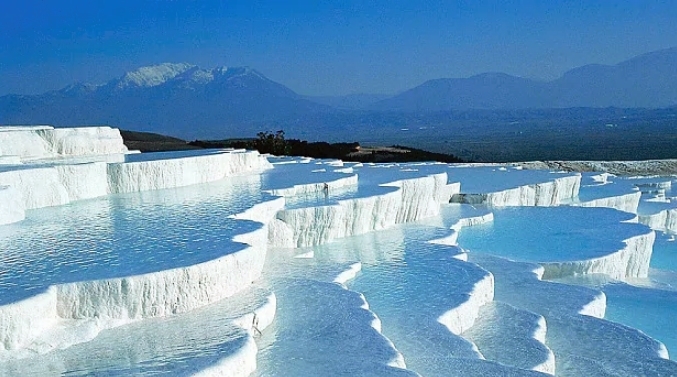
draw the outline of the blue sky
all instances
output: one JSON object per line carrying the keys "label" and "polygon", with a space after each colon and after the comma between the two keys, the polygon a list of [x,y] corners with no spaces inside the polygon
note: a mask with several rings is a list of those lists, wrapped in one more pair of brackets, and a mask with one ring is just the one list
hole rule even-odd
{"label": "blue sky", "polygon": [[642,53],[677,46],[677,4],[674,0],[578,1],[451,1],[429,0],[407,1],[392,0],[284,1],[143,0],[93,1],[67,0],[0,0],[0,95],[9,93],[32,94],[60,88],[74,82],[102,83],[137,67],[164,62],[188,62],[205,67],[247,65],[302,94],[317,95],[335,95],[353,93],[394,93],[439,77],[464,77],[489,71],[542,79],[556,78],[568,69],[590,63],[613,64]]}

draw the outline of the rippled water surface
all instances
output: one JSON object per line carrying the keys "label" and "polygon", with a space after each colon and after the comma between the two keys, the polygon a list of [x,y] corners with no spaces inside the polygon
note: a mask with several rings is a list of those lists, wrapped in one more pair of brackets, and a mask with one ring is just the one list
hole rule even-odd
{"label": "rippled water surface", "polygon": [[271,197],[260,193],[259,177],[249,176],[184,188],[118,195],[78,202],[62,206],[29,211],[25,221],[0,227],[0,298],[0,305],[28,296],[53,284],[134,275],[200,263],[241,249],[245,246],[231,241],[233,235],[258,229],[261,225],[254,222],[233,219],[229,217]]}

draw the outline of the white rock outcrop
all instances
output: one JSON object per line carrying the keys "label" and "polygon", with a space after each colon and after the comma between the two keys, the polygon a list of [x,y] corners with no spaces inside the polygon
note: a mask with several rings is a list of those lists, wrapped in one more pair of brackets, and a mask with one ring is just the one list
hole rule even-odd
{"label": "white rock outcrop", "polygon": [[27,167],[23,167],[12,169],[0,170],[0,185],[8,186],[21,193],[24,209],[32,209],[53,206],[63,205],[69,202],[68,193],[60,178],[59,173],[54,167],[43,167],[39,166]]}
{"label": "white rock outcrop", "polygon": [[552,180],[547,182],[531,184],[516,187],[494,192],[476,193],[460,193],[452,196],[451,202],[469,204],[484,204],[497,207],[504,206],[556,206],[561,204],[564,200],[573,198],[577,196],[580,188],[581,175],[569,175],[560,177],[554,176]]}
{"label": "white rock outcrop", "polygon": [[19,191],[10,186],[0,186],[0,225],[14,223],[23,220],[25,217],[25,208],[23,200]]}
{"label": "white rock outcrop", "polygon": [[16,203],[16,192],[20,194],[22,204],[12,205],[12,209],[0,209],[0,224],[19,221],[24,218],[17,213],[22,209],[31,209],[62,205],[75,201],[113,194],[172,188],[212,182],[231,176],[261,172],[273,166],[257,152],[233,151],[221,151],[214,153],[202,155],[134,162],[97,162],[50,164],[24,164],[0,168],[0,186],[5,187],[0,193],[0,202]]}
{"label": "white rock outcrop", "polygon": [[128,149],[124,145],[119,130],[109,127],[54,128],[50,126],[32,126],[30,127],[0,127],[0,143],[2,147],[0,155],[17,156],[23,160],[39,159],[72,156],[128,153]]}
{"label": "white rock outcrop", "polygon": [[618,210],[636,214],[639,204],[641,196],[641,191],[631,192],[632,193],[621,194],[614,196],[603,197],[572,204],[583,207],[602,207],[618,209]]}
{"label": "white rock outcrop", "polygon": [[[58,205],[112,194],[179,187],[216,181],[235,175],[261,172],[273,166],[257,152],[231,150],[182,155],[139,156],[125,162],[125,158],[101,158],[94,156],[81,159],[53,159],[57,157],[87,156],[91,154],[127,153],[118,130],[105,127],[74,129],[56,129],[49,127],[1,127],[0,134],[2,152],[21,159],[23,163],[4,165],[0,169],[0,224],[22,221],[26,210]],[[6,350],[17,350],[29,344],[62,320],[98,320],[113,325],[135,320],[185,312],[229,297],[247,287],[260,276],[266,256],[269,223],[284,205],[284,199],[272,197],[233,217],[237,219],[261,223],[257,230],[233,236],[232,240],[241,246],[236,250],[219,258],[188,266],[138,275],[98,280],[80,281],[47,287],[45,291],[0,307],[0,345]],[[266,316],[268,324],[273,319]]]}
{"label": "white rock outcrop", "polygon": [[235,150],[192,156],[154,160],[108,164],[108,184],[110,193],[125,193],[179,187],[211,182],[223,179],[230,176],[247,173],[259,173],[266,169],[273,168],[271,164],[257,152],[251,152]]}
{"label": "white rock outcrop", "polygon": [[275,246],[288,247],[302,247],[322,244],[335,239],[387,228],[396,224],[413,221],[438,214],[440,202],[444,201],[449,191],[446,172],[423,177],[396,181],[381,185],[390,190],[383,194],[351,199],[339,200],[336,204],[285,210],[279,212],[271,234],[271,244]]}
{"label": "white rock outcrop", "polygon": [[677,208],[673,209],[667,209],[654,214],[639,215],[639,222],[657,230],[661,230],[673,232],[677,232]]}
{"label": "white rock outcrop", "polygon": [[[399,373],[416,375],[405,367],[406,351],[400,351],[381,331],[381,320],[362,293],[348,290],[347,282],[358,275],[362,265],[355,260],[344,261],[347,267],[326,283],[294,278],[293,263],[279,265],[283,282],[260,289],[266,292],[244,297],[257,303],[235,302],[239,293],[270,281],[256,282],[262,275],[269,247],[309,247],[438,215],[451,202],[480,205],[460,217],[430,220],[431,236],[426,242],[403,233],[398,258],[388,257],[408,269],[405,287],[385,273],[374,287],[394,283],[385,294],[372,293],[374,303],[381,297],[405,297],[388,309],[401,310],[398,317],[412,320],[407,305],[415,302],[416,327],[431,327],[417,332],[420,340],[446,333],[449,343],[463,343],[467,356],[445,355],[444,345],[435,356],[457,364],[460,370],[482,367],[523,375],[554,374],[557,351],[573,360],[584,356],[565,343],[568,329],[583,332],[592,329],[614,346],[604,355],[624,355],[621,342],[606,334],[630,334],[636,344],[646,344],[657,359],[667,358],[665,347],[638,332],[601,320],[607,307],[604,292],[541,280],[600,273],[619,280],[647,276],[656,233],[643,226],[625,240],[595,254],[582,254],[581,260],[545,261],[536,264],[515,262],[487,255],[472,255],[457,245],[457,237],[464,227],[490,222],[507,206],[558,206],[564,204],[591,207],[611,207],[636,214],[642,192],[635,190],[579,201],[582,175],[542,172],[534,176],[504,167],[485,168],[483,177],[474,181],[478,189],[461,194],[463,181],[449,184],[454,168],[443,164],[346,166],[339,162],[304,160],[303,181],[293,184],[298,174],[264,188],[265,178],[256,177],[257,183],[232,195],[248,199],[228,220],[248,227],[230,229],[223,235],[234,244],[231,250],[218,249],[211,259],[169,265],[134,275],[113,269],[106,279],[79,281],[75,279],[39,290],[17,291],[16,301],[0,307],[0,361],[37,356],[36,366],[54,351],[63,351],[78,343],[91,342],[101,352],[114,336],[103,336],[102,329],[121,330],[119,325],[157,320],[172,322],[174,331],[196,319],[179,319],[230,298],[241,311],[228,317],[227,325],[238,329],[231,334],[238,346],[194,374],[201,376],[223,375],[246,376],[255,371],[258,349],[253,334],[272,324],[278,307],[272,287],[289,296],[301,292],[300,299],[312,297],[314,306],[310,322],[318,322],[317,335],[337,324],[327,313],[345,320],[345,326],[337,328],[347,345],[359,337],[366,348],[374,338],[384,345],[379,351],[386,361],[377,368],[391,367]],[[118,131],[107,127],[60,129],[38,127],[0,127],[0,225],[24,220],[26,211],[114,194],[131,193],[209,183],[242,174],[259,174],[274,167],[264,155],[242,150],[129,156]],[[516,331],[494,331],[508,340],[536,351],[526,362],[512,362],[499,346],[492,348],[490,334],[474,326],[479,323],[499,325],[507,320],[526,323]],[[677,209],[668,208],[641,214],[635,219],[656,229],[677,230]],[[325,249],[299,250],[296,259],[316,263],[295,262],[298,269],[322,266]],[[407,250],[407,258],[415,252],[429,253],[423,262],[402,258],[407,243],[426,246]],[[154,348],[141,344],[132,354],[152,360]],[[589,176],[599,187],[616,183],[610,175]],[[327,183],[333,188],[352,188],[333,195],[308,195],[323,192]],[[507,180],[484,191],[481,185],[496,176]],[[647,187],[665,190],[668,184],[649,182]],[[359,347],[350,354],[357,362],[363,357]],[[292,320],[299,306],[284,308]],[[277,164],[293,166],[297,161],[281,159]],[[557,347],[546,347],[546,331]],[[486,342],[485,355],[473,340]],[[79,360],[75,349],[64,360]],[[355,258],[373,269],[368,257]],[[160,334],[152,340],[166,340],[171,334]],[[383,309],[383,318],[394,313]],[[0,372],[12,369],[3,363]],[[472,166],[462,174],[473,175]],[[99,153],[114,157],[91,157]],[[414,282],[421,275],[429,280]],[[538,298],[526,297],[534,291]],[[322,339],[329,346],[334,340]]]}
{"label": "white rock outcrop", "polygon": [[653,244],[656,236],[654,231],[649,231],[645,234],[632,237],[624,241],[625,247],[617,251],[605,256],[597,258],[577,261],[555,262],[539,262],[544,268],[543,279],[553,279],[581,274],[603,273],[608,275],[615,279],[622,280],[626,278],[643,277],[647,277],[649,269],[649,265],[653,249]]}
{"label": "white rock outcrop", "polygon": [[[69,283],[50,287],[45,292],[8,305],[0,306],[0,341],[6,350],[16,349],[28,344],[60,319],[100,319],[115,324],[125,323],[129,321],[181,313],[213,303],[243,290],[260,277],[266,256],[268,229],[264,222],[257,230],[234,236],[233,241],[243,243],[241,249],[218,258],[194,265],[138,275],[117,278]],[[260,205],[256,218],[262,221],[264,216],[269,216],[268,221],[284,204],[283,198],[279,198]],[[249,220],[250,215],[244,213],[241,218]]]}

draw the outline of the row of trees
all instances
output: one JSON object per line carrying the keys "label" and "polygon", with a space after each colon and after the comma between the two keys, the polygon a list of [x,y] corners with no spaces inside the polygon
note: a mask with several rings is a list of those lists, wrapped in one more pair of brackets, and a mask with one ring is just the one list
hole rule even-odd
{"label": "row of trees", "polygon": [[262,153],[269,153],[275,155],[290,155],[292,151],[291,145],[285,139],[283,130],[279,130],[274,133],[266,131],[257,133],[257,139],[254,140],[253,145],[255,149]]}

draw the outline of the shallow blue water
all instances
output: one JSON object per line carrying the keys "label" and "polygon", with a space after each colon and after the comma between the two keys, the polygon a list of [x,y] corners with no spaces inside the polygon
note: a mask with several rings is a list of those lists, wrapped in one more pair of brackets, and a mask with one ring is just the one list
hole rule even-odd
{"label": "shallow blue water", "polygon": [[[647,228],[639,224],[619,224],[633,216],[622,212],[600,208],[562,207],[554,208],[521,207],[513,208],[493,209],[495,220],[490,223],[464,228],[460,232],[459,245],[472,252],[496,255],[515,260],[536,262],[540,261],[577,260],[595,257],[623,247],[621,240],[635,234],[645,233]],[[677,287],[675,278],[677,270],[677,242],[671,241],[672,237],[658,232],[651,264],[650,280],[633,282],[647,285],[642,287],[624,283],[608,283],[608,279],[587,276],[567,278],[562,282],[593,287],[604,291],[607,297],[607,309],[605,318],[640,330],[664,343],[673,357],[677,354],[677,325],[674,320],[677,316]]]}
{"label": "shallow blue water", "polygon": [[669,352],[671,359],[675,359],[677,355],[677,325],[674,320],[677,316],[677,291],[672,291],[660,289],[638,287],[627,284],[619,283],[606,285],[601,287],[607,296],[607,311],[604,318],[639,329],[648,335],[664,343]]}
{"label": "shallow blue water", "polygon": [[657,269],[677,271],[677,242],[674,236],[665,234],[660,232],[657,232],[656,240],[655,240],[653,253],[651,261],[651,267]]}
{"label": "shallow blue water", "polygon": [[458,241],[460,246],[472,252],[491,254],[515,260],[532,262],[547,261],[574,261],[604,256],[623,248],[623,239],[648,232],[648,228],[643,225],[622,222],[632,219],[634,215],[606,208],[561,207],[508,207],[493,210],[494,216],[493,222],[465,228],[460,233]]}
{"label": "shallow blue water", "polygon": [[[258,224],[233,220],[228,217],[270,197],[261,194],[261,177],[241,177],[226,182],[139,194],[117,195],[54,208],[31,211],[25,223],[0,227],[0,249],[8,251],[0,256],[0,304],[10,302],[51,284],[148,272],[196,263],[229,253],[243,246],[230,241],[231,235],[258,228]],[[478,267],[452,259],[452,248],[424,243],[429,239],[449,235],[447,228],[468,210],[468,206],[446,210],[443,217],[343,240],[313,248],[317,265],[356,261],[363,262],[363,271],[349,286],[365,295],[373,310],[382,317],[385,332],[404,353],[411,368],[420,371],[443,368],[449,356],[473,357],[468,343],[448,332],[437,320],[438,316],[462,300],[472,278],[482,275]],[[473,252],[497,254],[520,260],[574,260],[602,255],[622,247],[621,239],[647,230],[638,224],[618,224],[632,216],[614,210],[562,207],[558,208],[517,208],[495,209],[495,222],[461,230],[460,244]],[[647,291],[621,285],[608,288],[609,318],[636,326],[663,341],[672,349],[672,339],[664,334],[675,314],[673,296],[666,296],[654,289]],[[321,315],[328,306],[340,315],[341,294],[348,296],[346,300],[356,301],[357,294],[349,294],[330,284],[290,285],[289,294],[280,293],[280,309],[291,304],[283,301],[298,296],[319,296],[314,306]],[[315,196],[299,200],[299,205],[370,195],[387,190],[376,185],[393,178],[392,168],[361,168],[361,187],[331,193],[331,197]],[[654,266],[673,266],[668,244]],[[333,319],[320,323],[321,335],[335,336]],[[323,301],[314,289],[327,292],[338,301]],[[404,177],[419,176],[422,172],[413,169],[397,173]],[[292,354],[298,344],[288,342],[281,345]],[[211,334],[200,332],[197,336],[208,339]],[[292,316],[296,309],[293,304],[287,313]],[[283,332],[289,334],[299,330],[293,327]],[[166,357],[175,355],[159,347]],[[355,312],[364,314],[357,301]],[[341,361],[341,353],[336,350],[335,360]],[[133,328],[128,333],[130,337],[138,334]],[[109,352],[103,346],[99,354]],[[282,365],[290,358],[282,357]],[[645,317],[636,316],[645,310]],[[194,347],[204,347],[207,341]],[[190,340],[178,342],[182,346]]]}
{"label": "shallow blue water", "polygon": [[[476,281],[488,274],[477,266],[452,258],[459,253],[459,248],[429,243],[425,241],[447,236],[450,232],[438,217],[422,223],[399,225],[389,229],[341,239],[327,244],[298,250],[299,253],[313,251],[312,263],[302,272],[307,275],[310,270],[338,264],[358,261],[362,263],[362,269],[355,279],[347,283],[349,289],[362,293],[369,304],[369,308],[378,315],[382,323],[383,334],[388,337],[405,356],[408,368],[424,375],[448,375],[449,367],[457,361],[453,357],[468,357],[474,359],[478,357],[470,342],[450,332],[436,319],[448,310],[464,302]],[[296,359],[313,358],[298,351],[306,345],[300,344],[283,351],[290,365],[296,363]],[[307,375],[287,371],[289,365],[279,364],[276,371],[259,371],[259,375]],[[296,296],[294,304],[298,307],[306,307],[310,298]],[[341,355],[327,355],[326,358],[340,364],[335,370],[344,368]],[[382,366],[380,372],[372,375],[389,375]],[[276,351],[268,350],[265,357],[271,357]],[[340,319],[331,328],[340,327]],[[268,363],[263,363],[265,369],[269,367]],[[342,340],[340,336],[334,342]]]}
{"label": "shallow blue water", "polygon": [[0,227],[0,291],[0,304],[5,304],[34,294],[53,284],[126,276],[157,271],[200,263],[240,250],[246,246],[231,240],[234,235],[258,229],[262,224],[249,221],[236,220],[229,217],[271,197],[260,192],[258,176],[251,176],[190,187],[111,196],[72,203],[64,206],[45,208],[29,211],[24,222]]}
{"label": "shallow blue water", "polygon": [[[417,225],[409,225],[398,229],[383,231],[397,242],[391,244],[363,241],[358,243],[365,245],[373,244],[377,247],[361,246],[362,254],[381,256],[381,260],[363,264],[362,273],[348,286],[352,289],[363,293],[373,310],[382,320],[383,332],[405,356],[408,368],[425,376],[446,376],[458,358],[477,359],[478,355],[470,342],[450,332],[438,319],[444,313],[466,301],[475,283],[489,274],[477,266],[454,258],[457,252],[453,247],[431,244],[424,241],[444,236],[446,232],[440,228],[433,228]],[[329,250],[319,250],[320,257],[327,255]]]}
{"label": "shallow blue water", "polygon": [[578,197],[572,201],[577,202],[584,202],[597,199],[630,194],[637,191],[637,189],[629,180],[621,179],[614,177],[608,177],[606,183],[600,183],[591,178],[596,176],[600,173],[583,173]]}

